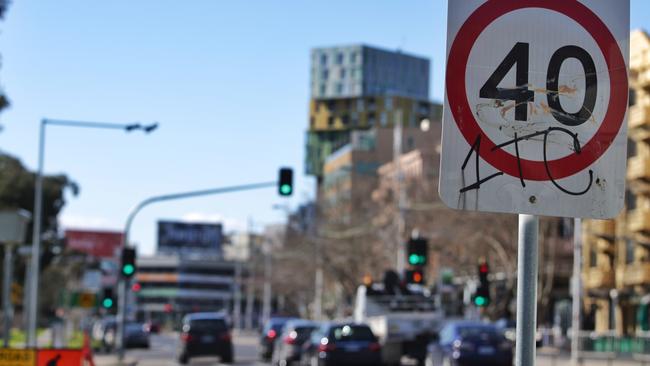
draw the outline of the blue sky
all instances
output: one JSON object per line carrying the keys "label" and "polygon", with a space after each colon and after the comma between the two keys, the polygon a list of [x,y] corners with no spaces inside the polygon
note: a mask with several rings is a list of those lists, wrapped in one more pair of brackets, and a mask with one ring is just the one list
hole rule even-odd
{"label": "blue sky", "polygon": [[[280,199],[273,189],[165,203],[146,209],[135,221],[131,238],[139,243],[142,253],[153,252],[157,219],[225,220],[227,230],[242,229],[250,217],[255,228],[284,219],[284,213],[271,206],[285,203],[294,207],[314,196],[314,180],[303,176],[304,140],[307,118],[310,48],[337,44],[364,43],[426,56],[432,59],[432,99],[442,101],[446,31],[446,1],[436,0],[331,0],[324,2],[297,0],[251,0],[245,1],[195,0],[184,2],[163,0],[111,1],[64,0],[58,1],[14,1],[0,30],[1,84],[12,100],[12,107],[1,115],[0,149],[20,157],[30,169],[36,166],[38,120],[44,117],[107,122],[158,121],[162,127],[152,135],[53,127],[48,130],[45,167],[48,173],[65,172],[82,186],[80,197],[70,197],[61,219],[66,226],[120,229],[131,206],[151,195],[275,179],[278,166],[292,165],[297,171],[296,196],[289,200]],[[650,1],[632,0],[632,28],[650,27]]]}

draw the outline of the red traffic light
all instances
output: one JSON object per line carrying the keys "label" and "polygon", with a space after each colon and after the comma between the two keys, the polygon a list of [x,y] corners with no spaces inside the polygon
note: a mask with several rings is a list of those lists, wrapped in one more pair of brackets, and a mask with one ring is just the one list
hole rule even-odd
{"label": "red traffic light", "polygon": [[489,267],[487,263],[483,263],[479,265],[479,272],[482,274],[487,274],[489,271]]}
{"label": "red traffic light", "polygon": [[131,288],[133,292],[139,292],[142,288],[142,286],[138,283],[134,283]]}

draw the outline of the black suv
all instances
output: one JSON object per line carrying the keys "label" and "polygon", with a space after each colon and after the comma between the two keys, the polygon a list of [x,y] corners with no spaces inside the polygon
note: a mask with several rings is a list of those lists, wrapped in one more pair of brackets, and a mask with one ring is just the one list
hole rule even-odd
{"label": "black suv", "polygon": [[228,319],[226,315],[219,313],[193,313],[185,316],[182,323],[181,340],[178,352],[178,361],[182,364],[187,364],[191,358],[199,356],[218,356],[223,363],[233,363],[233,347]]}

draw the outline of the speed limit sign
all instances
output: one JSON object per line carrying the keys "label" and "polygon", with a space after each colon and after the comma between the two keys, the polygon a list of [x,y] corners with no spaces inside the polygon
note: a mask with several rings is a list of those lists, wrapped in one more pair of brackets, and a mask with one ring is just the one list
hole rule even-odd
{"label": "speed limit sign", "polygon": [[617,215],[624,203],[625,188],[628,91],[629,25],[629,0],[465,0],[449,2],[446,80],[440,183],[440,196],[447,206],[457,209],[571,217],[610,218]]}

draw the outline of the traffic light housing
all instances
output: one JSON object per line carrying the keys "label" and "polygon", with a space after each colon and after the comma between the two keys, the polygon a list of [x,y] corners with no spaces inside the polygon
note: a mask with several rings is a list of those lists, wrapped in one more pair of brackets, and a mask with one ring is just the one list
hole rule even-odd
{"label": "traffic light housing", "polygon": [[479,285],[475,293],[474,298],[474,304],[478,307],[485,307],[489,305],[491,301],[490,294],[489,269],[489,264],[485,261],[480,261],[478,267]]}
{"label": "traffic light housing", "polygon": [[102,294],[101,303],[101,307],[108,310],[113,309],[116,303],[112,288],[104,288]]}
{"label": "traffic light housing", "polygon": [[405,275],[407,284],[420,284],[418,285],[424,284],[424,272],[420,269],[414,269],[410,270],[406,270]]}
{"label": "traffic light housing", "polygon": [[123,248],[122,252],[120,272],[123,278],[129,278],[133,277],[136,271],[136,252],[135,248]]}
{"label": "traffic light housing", "polygon": [[412,266],[422,267],[427,265],[428,259],[428,241],[423,238],[410,238],[407,244],[407,262]]}
{"label": "traffic light housing", "polygon": [[288,196],[292,195],[293,191],[293,169],[289,168],[281,168],[279,171],[278,190],[279,196]]}

